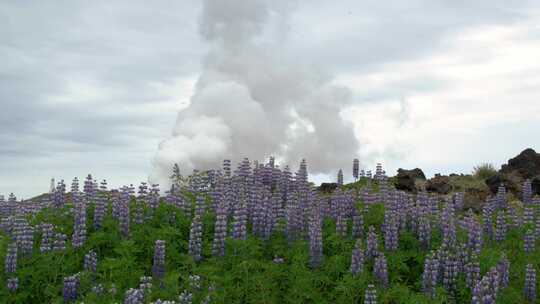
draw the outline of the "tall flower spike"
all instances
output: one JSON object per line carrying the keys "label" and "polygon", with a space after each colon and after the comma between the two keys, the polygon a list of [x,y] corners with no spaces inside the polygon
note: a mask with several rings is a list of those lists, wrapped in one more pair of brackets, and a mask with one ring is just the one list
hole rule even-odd
{"label": "tall flower spike", "polygon": [[225,240],[227,233],[227,211],[225,203],[223,201],[219,201],[217,207],[216,212],[216,216],[214,232],[214,237],[212,247],[212,252],[214,256],[225,256]]}
{"label": "tall flower spike", "polygon": [[358,180],[359,176],[359,160],[355,158],[353,161],[353,167],[352,171],[353,173],[353,178],[356,180],[354,181]]}
{"label": "tall flower spike", "polygon": [[440,264],[436,256],[433,252],[430,257],[426,257],[424,264],[424,271],[422,277],[422,286],[423,292],[427,295],[432,298],[435,296],[435,292],[438,280]]}
{"label": "tall flower spike", "polygon": [[531,303],[536,303],[536,271],[533,265],[531,264],[527,264],[526,269],[525,275],[524,294],[525,298]]}
{"label": "tall flower spike", "polygon": [[501,242],[505,240],[507,231],[507,226],[504,214],[503,212],[499,212],[497,216],[496,226],[495,239],[497,242]]}
{"label": "tall flower spike", "polygon": [[535,236],[532,230],[530,229],[528,229],[525,234],[524,239],[524,251],[527,253],[531,253],[534,251],[535,247]]}
{"label": "tall flower spike", "polygon": [[5,259],[5,270],[6,274],[12,273],[16,272],[17,268],[17,247],[16,243],[12,243],[8,245],[7,253]]}
{"label": "tall flower spike", "polygon": [[63,292],[64,302],[67,303],[73,302],[77,299],[79,283],[79,277],[76,275],[72,275],[74,276],[69,276],[64,278],[64,283]]}
{"label": "tall flower spike", "polygon": [[377,292],[375,287],[373,284],[369,284],[366,289],[365,291],[364,300],[363,304],[377,304]]}
{"label": "tall flower spike", "polygon": [[18,289],[18,278],[14,277],[16,278],[8,278],[7,283],[7,289],[11,292],[13,293],[14,292]]}
{"label": "tall flower spike", "polygon": [[91,250],[85,255],[84,260],[84,269],[87,271],[94,273],[97,271],[97,253],[92,250]]}
{"label": "tall flower spike", "polygon": [[343,173],[342,169],[339,169],[337,176],[337,185],[339,186],[343,186],[344,179],[343,174]]}
{"label": "tall flower spike", "polygon": [[95,206],[93,223],[96,230],[100,228],[101,228],[103,220],[104,217],[106,212],[107,196],[107,184],[106,180],[102,180],[100,184],[99,191],[99,193],[97,197]]}
{"label": "tall flower spike", "polygon": [[350,270],[350,271],[353,276],[359,275],[358,274],[363,272],[364,266],[364,253],[361,247],[361,241],[357,240],[355,247],[352,252]]}
{"label": "tall flower spike", "polygon": [[366,243],[366,256],[369,258],[374,258],[378,253],[378,239],[377,235],[373,226],[369,226],[368,231]]}
{"label": "tall flower spike", "polygon": [[527,206],[532,204],[532,185],[531,180],[527,179],[523,184],[522,189],[522,200],[523,204]]}
{"label": "tall flower spike", "polygon": [[382,287],[384,288],[388,288],[389,284],[388,271],[387,261],[385,256],[382,252],[375,258],[374,269],[374,276]]}
{"label": "tall flower spike", "polygon": [[320,211],[318,206],[314,206],[311,212],[309,224],[309,237],[310,259],[310,264],[312,268],[316,268],[322,264],[323,256],[323,249],[322,226],[322,220],[320,216]]}
{"label": "tall flower spike", "polygon": [[190,254],[196,262],[200,261],[202,258],[202,220],[200,214],[195,214],[194,218],[193,218],[190,231],[189,246],[188,250]]}
{"label": "tall flower spike", "polygon": [[156,240],[155,244],[154,253],[152,272],[154,277],[159,280],[163,279],[165,275],[165,248],[166,244],[165,241],[161,240]]}

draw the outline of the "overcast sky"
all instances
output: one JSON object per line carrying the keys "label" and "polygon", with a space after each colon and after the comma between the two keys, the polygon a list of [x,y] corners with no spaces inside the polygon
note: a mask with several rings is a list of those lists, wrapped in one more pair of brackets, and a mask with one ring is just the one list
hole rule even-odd
{"label": "overcast sky", "polygon": [[[322,70],[330,83],[350,90],[350,100],[341,112],[342,118],[351,123],[359,148],[350,158],[359,157],[365,167],[381,161],[392,175],[398,167],[421,167],[429,176],[435,173],[468,172],[478,163],[491,162],[497,166],[527,147],[540,150],[540,3],[536,1],[347,1],[302,0],[283,8],[291,12],[281,24],[285,35],[275,49]],[[14,193],[20,197],[28,197],[48,190],[50,178],[70,180],[91,173],[98,179],[106,178],[115,186],[147,180],[160,142],[170,137],[179,111],[188,107],[211,46],[200,34],[202,1],[183,0],[179,1],[4,1],[0,4],[0,194]],[[247,0],[233,0],[230,5],[243,6]]]}

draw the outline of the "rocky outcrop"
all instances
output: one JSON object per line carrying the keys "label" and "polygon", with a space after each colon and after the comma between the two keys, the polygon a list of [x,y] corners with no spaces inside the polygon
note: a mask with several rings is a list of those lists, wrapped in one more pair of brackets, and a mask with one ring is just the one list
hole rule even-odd
{"label": "rocky outcrop", "polygon": [[485,182],[489,189],[492,194],[497,193],[499,185],[503,184],[505,187],[507,192],[511,192],[515,194],[520,193],[522,184],[524,179],[515,172],[505,174],[503,173],[499,173],[485,180]]}
{"label": "rocky outcrop", "polygon": [[421,169],[417,168],[410,170],[400,168],[396,177],[395,181],[395,185],[396,189],[405,191],[414,192],[418,191],[417,186],[419,181],[425,181],[426,177]]}
{"label": "rocky outcrop", "polygon": [[429,179],[426,184],[426,190],[430,192],[435,192],[441,194],[447,194],[452,190],[452,186],[450,182],[450,178],[448,176],[444,176],[439,174],[436,174],[433,178]]}
{"label": "rocky outcrop", "polygon": [[318,190],[321,192],[328,193],[330,193],[336,190],[334,189],[337,189],[337,183],[322,183],[319,188]]}
{"label": "rocky outcrop", "polygon": [[536,153],[536,151],[530,148],[523,151],[517,156],[509,160],[507,164],[502,165],[501,170],[498,172],[506,175],[509,174],[515,174],[519,175],[523,179],[532,179],[536,177],[540,176],[540,153]]}

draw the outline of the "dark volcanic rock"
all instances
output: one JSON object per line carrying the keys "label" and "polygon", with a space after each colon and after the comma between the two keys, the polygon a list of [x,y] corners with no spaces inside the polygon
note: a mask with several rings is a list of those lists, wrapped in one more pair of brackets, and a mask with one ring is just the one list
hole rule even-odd
{"label": "dark volcanic rock", "polygon": [[533,195],[534,194],[540,195],[540,176],[534,177],[531,181],[533,191]]}
{"label": "dark volcanic rock", "polygon": [[400,168],[396,177],[395,185],[396,189],[400,190],[409,191],[413,192],[417,190],[416,187],[416,183],[419,179],[422,181],[426,179],[424,174],[421,169],[417,168],[410,170],[406,170]]}
{"label": "dark volcanic rock", "polygon": [[524,179],[531,179],[537,176],[540,176],[540,154],[530,148],[523,151],[517,156],[509,160],[508,164],[502,165],[500,172],[504,174],[516,173]]}
{"label": "dark volcanic rock", "polygon": [[437,173],[434,177],[427,181],[426,188],[427,191],[431,192],[435,192],[441,194],[448,194],[452,189],[452,188],[449,177],[438,174]]}
{"label": "dark volcanic rock", "polygon": [[337,183],[322,183],[319,188],[319,191],[322,192],[330,193],[334,191],[337,187]]}
{"label": "dark volcanic rock", "polygon": [[508,192],[511,192],[515,194],[520,193],[523,180],[517,173],[509,173],[505,174],[501,173],[497,173],[497,174],[485,180],[486,185],[489,187],[491,193],[496,194],[498,190],[499,185],[503,184]]}

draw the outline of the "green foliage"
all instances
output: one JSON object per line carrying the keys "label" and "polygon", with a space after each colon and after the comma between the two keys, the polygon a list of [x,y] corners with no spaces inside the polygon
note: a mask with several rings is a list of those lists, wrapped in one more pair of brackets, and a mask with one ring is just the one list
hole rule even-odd
{"label": "green foliage", "polygon": [[[194,303],[199,303],[209,295],[213,303],[362,303],[366,287],[373,282],[373,260],[368,260],[362,273],[354,278],[349,272],[351,253],[356,240],[349,236],[344,238],[337,235],[334,221],[325,219],[323,227],[324,262],[318,270],[309,268],[309,243],[303,238],[291,244],[282,232],[275,232],[267,242],[249,235],[246,241],[226,239],[226,257],[216,258],[211,256],[214,216],[210,211],[203,219],[203,261],[197,263],[187,254],[191,214],[186,214],[172,206],[162,204],[144,225],[131,224],[131,238],[125,240],[119,232],[118,222],[111,217],[110,209],[104,220],[102,228],[96,231],[89,225],[87,241],[83,248],[75,250],[68,244],[66,252],[39,253],[39,242],[35,242],[33,255],[19,258],[17,274],[20,288],[14,295],[8,292],[4,283],[0,287],[0,297],[2,303],[62,303],[63,278],[81,272],[80,301],[87,303],[121,303],[127,289],[137,287],[141,276],[151,276],[154,243],[157,239],[166,240],[166,275],[163,282],[154,281],[154,286],[148,300],[165,299],[174,300],[186,289],[194,294]],[[424,251],[413,233],[404,231],[400,235],[399,250],[395,252],[384,252],[388,260],[390,288],[377,290],[380,303],[469,303],[471,294],[464,281],[464,277],[459,277],[457,292],[449,293],[438,287],[435,299],[428,298],[421,292],[421,280],[425,256],[430,250],[438,247],[441,241],[440,231],[435,229],[430,248]],[[506,254],[510,261],[510,286],[500,293],[499,303],[524,303],[522,291],[523,286],[525,265],[540,260],[540,250],[527,255],[523,250],[523,239],[524,229],[514,229],[509,231],[507,238],[504,242],[485,241],[485,246],[479,258],[482,275],[499,261],[502,255]],[[55,223],[56,230],[71,235],[73,222],[68,206],[61,210],[45,209],[32,220],[33,224],[44,222]],[[365,208],[359,203],[358,208],[365,211],[365,233],[371,224],[375,227],[379,235],[379,249],[384,249],[380,228],[384,218],[384,205],[379,203]],[[98,255],[98,267],[96,277],[82,270],[84,255],[92,248]],[[0,234],[0,259],[4,261],[9,238],[4,234]],[[189,276],[197,274],[202,278],[201,287],[197,289],[190,285]],[[96,283],[102,284],[105,292],[99,295],[90,291]],[[0,263],[0,281],[5,282],[7,278]],[[463,241],[466,237],[462,230],[458,230],[458,238]],[[284,259],[283,263],[273,262],[275,255]],[[109,292],[114,283],[117,293]],[[87,223],[91,223],[91,209]]]}
{"label": "green foliage", "polygon": [[473,168],[473,176],[479,179],[484,180],[485,180],[497,174],[497,171],[494,166],[490,163],[481,163],[483,164],[478,165]]}

